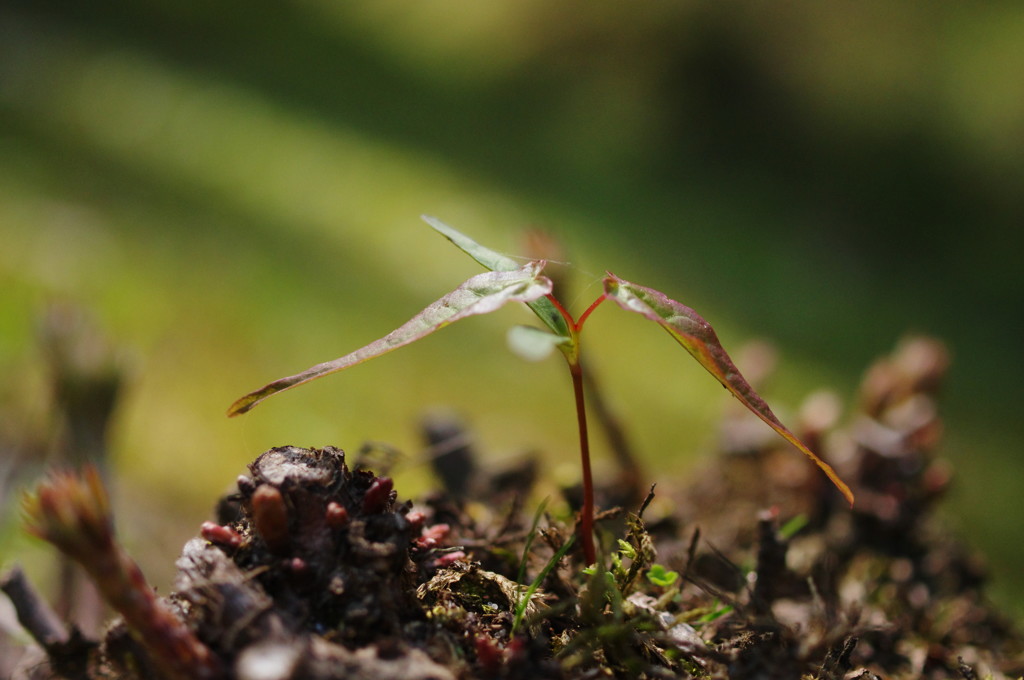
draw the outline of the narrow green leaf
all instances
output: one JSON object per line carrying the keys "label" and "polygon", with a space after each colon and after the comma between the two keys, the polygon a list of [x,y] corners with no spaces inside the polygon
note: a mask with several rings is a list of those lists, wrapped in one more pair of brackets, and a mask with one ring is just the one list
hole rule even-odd
{"label": "narrow green leaf", "polygon": [[[520,268],[519,263],[514,259],[483,246],[467,236],[431,216],[422,215],[421,219],[487,269],[494,271],[509,271]],[[544,296],[526,304],[557,336],[568,339],[571,334],[567,323],[553,303]]]}
{"label": "narrow green leaf", "polygon": [[710,623],[730,613],[735,609],[732,605],[721,605],[716,599],[715,604],[715,608],[698,618],[695,623],[702,624]]}
{"label": "narrow green leaf", "polygon": [[381,339],[338,359],[316,365],[296,375],[277,380],[237,400],[228,410],[228,416],[235,416],[248,411],[261,401],[274,394],[334,372],[342,370],[387,353],[424,337],[454,322],[467,317],[492,312],[509,302],[531,302],[551,292],[552,282],[540,274],[545,262],[535,261],[511,271],[487,272],[470,278],[453,291],[430,305],[402,326]]}
{"label": "narrow green leaf", "polygon": [[526,590],[516,607],[515,615],[512,628],[513,637],[522,623],[526,609],[530,602],[534,594],[550,573],[555,568],[571,547],[575,539],[575,535],[571,535],[552,557]]}
{"label": "narrow green leaf", "polygon": [[424,215],[420,217],[429,225],[487,269],[494,271],[508,271],[517,269],[521,266],[515,259],[492,250],[478,243],[469,237],[431,216]]}
{"label": "narrow green leaf", "polygon": [[802,513],[791,518],[779,528],[778,533],[779,537],[783,540],[790,540],[805,527],[809,523],[809,519],[806,514]]}
{"label": "narrow green leaf", "polygon": [[750,410],[818,465],[852,505],[854,500],[852,492],[829,465],[815,454],[778,420],[767,404],[747,382],[720,343],[711,325],[692,309],[653,289],[631,283],[609,273],[604,280],[605,294],[626,310],[638,313],[664,327],[693,357]]}
{"label": "narrow green leaf", "polygon": [[537,533],[537,528],[549,501],[551,497],[546,497],[539,505],[534,515],[530,530],[526,538],[522,556],[516,580],[516,583],[523,584],[526,572],[527,563],[530,549]]}

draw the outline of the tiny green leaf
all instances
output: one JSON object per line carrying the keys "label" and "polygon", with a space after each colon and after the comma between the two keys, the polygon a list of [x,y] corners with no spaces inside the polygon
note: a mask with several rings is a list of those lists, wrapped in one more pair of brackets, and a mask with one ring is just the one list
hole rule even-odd
{"label": "tiny green leaf", "polygon": [[[435,218],[427,215],[420,216],[429,225],[487,269],[494,271],[508,271],[518,269],[520,265],[515,259],[492,250],[478,243],[472,239]],[[551,301],[545,297],[541,297],[526,304],[558,337],[569,338],[571,334],[565,319]]]}
{"label": "tiny green leaf", "polygon": [[649,581],[655,585],[663,588],[667,588],[671,586],[678,580],[679,576],[678,572],[666,569],[662,564],[655,564],[651,566],[646,575]]}
{"label": "tiny green leaf", "polygon": [[619,552],[626,557],[630,559],[636,559],[637,555],[635,548],[628,542],[622,539],[617,539],[617,543],[619,547]]}
{"label": "tiny green leaf", "polygon": [[453,291],[430,305],[402,326],[384,337],[338,359],[316,365],[298,374],[280,379],[244,396],[231,405],[227,413],[232,416],[247,412],[261,401],[274,394],[334,372],[342,370],[379,356],[420,339],[454,322],[467,317],[492,312],[509,302],[531,302],[550,293],[552,284],[549,279],[540,275],[545,263],[541,261],[534,261],[510,271],[486,272],[470,278]]}
{"label": "tiny green leaf", "polygon": [[566,338],[560,337],[546,330],[530,326],[517,325],[509,329],[507,336],[509,348],[518,356],[527,361],[540,361],[548,357],[557,346],[566,342]]}
{"label": "tiny green leaf", "polygon": [[631,283],[609,273],[604,280],[605,294],[624,309],[637,313],[659,324],[746,407],[817,464],[852,505],[854,500],[852,492],[829,465],[815,454],[785,427],[742,375],[720,343],[711,325],[692,309],[653,289]]}

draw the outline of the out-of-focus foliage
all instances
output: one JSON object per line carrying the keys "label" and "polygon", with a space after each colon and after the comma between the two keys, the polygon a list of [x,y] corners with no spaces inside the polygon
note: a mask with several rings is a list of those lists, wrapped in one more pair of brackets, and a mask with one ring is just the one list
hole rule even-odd
{"label": "out-of-focus foliage", "polygon": [[[4,445],[47,438],[45,378],[33,326],[48,300],[71,300],[92,310],[127,354],[128,378],[111,433],[116,497],[136,541],[164,552],[205,520],[209,501],[256,452],[278,444],[358,446],[365,439],[387,440],[409,455],[404,474],[418,476],[416,421],[423,407],[442,402],[468,413],[489,449],[508,454],[534,446],[556,453],[572,450],[571,401],[557,367],[519,364],[501,345],[507,319],[478,319],[391,361],[354,370],[347,381],[324,381],[241,422],[224,420],[223,406],[266,377],[300,370],[313,358],[375,339],[462,279],[463,260],[417,220],[426,211],[516,255],[518,228],[546,226],[565,239],[577,291],[589,298],[603,266],[673,293],[705,314],[729,346],[755,334],[776,340],[794,380],[768,386],[768,400],[794,404],[806,391],[829,383],[852,390],[858,368],[908,330],[946,338],[956,355],[947,400],[950,455],[960,476],[956,515],[1006,579],[1024,557],[1014,519],[1022,468],[1017,393],[1024,371],[1017,357],[1024,283],[1017,260],[1024,247],[1024,10],[1014,4],[868,2],[844,5],[715,3],[402,2],[208,3],[8,1],[0,9],[0,363]],[[674,357],[662,339],[618,315],[595,314],[594,363],[646,461],[678,460],[678,472],[714,433],[709,424],[725,398],[692,368],[693,381],[666,386],[658,363],[608,361],[622,355]],[[26,549],[19,535],[5,529],[0,539],[4,557]],[[574,457],[561,454],[567,465],[551,473],[573,479]],[[539,388],[565,399],[531,399]]]}

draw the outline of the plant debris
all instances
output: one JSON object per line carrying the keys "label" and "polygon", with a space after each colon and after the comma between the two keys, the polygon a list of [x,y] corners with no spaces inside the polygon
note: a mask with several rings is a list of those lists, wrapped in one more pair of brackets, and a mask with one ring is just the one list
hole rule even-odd
{"label": "plant debris", "polygon": [[[730,414],[724,423],[726,448],[685,492],[661,492],[631,513],[628,508],[598,515],[602,546],[597,564],[584,564],[571,519],[537,511],[526,503],[534,475],[488,478],[460,429],[447,423],[445,438],[431,430],[430,442],[441,452],[457,451],[474,476],[442,475],[450,487],[417,502],[400,501],[390,479],[348,464],[341,449],[275,448],[259,456],[180,556],[174,592],[156,603],[210,658],[203,667],[208,677],[266,680],[366,678],[376,680],[660,678],[804,678],[812,680],[934,678],[1015,678],[1024,674],[1024,637],[984,599],[985,574],[976,557],[937,524],[933,511],[952,482],[949,466],[936,455],[942,429],[936,399],[949,356],[938,341],[913,337],[867,371],[855,413],[842,428],[832,398],[816,395],[805,405],[795,434],[811,442],[853,489],[858,499],[852,510],[812,465],[746,427],[745,415]],[[144,626],[124,611],[98,640],[87,640],[55,619],[19,573],[4,579],[17,594],[16,609],[48,656],[9,670],[14,678],[153,678],[182,676],[160,660],[171,626]],[[101,505],[81,496],[98,490],[95,475],[78,487],[64,473],[38,495],[57,508],[68,485],[88,515]],[[490,483],[501,485],[500,506],[481,517],[465,491],[483,498]],[[77,541],[73,557],[95,574],[92,554]],[[83,519],[67,508],[54,520],[71,526]],[[601,488],[599,498],[624,497],[621,488]],[[141,581],[129,587],[151,592]],[[445,448],[446,436],[460,445]]]}

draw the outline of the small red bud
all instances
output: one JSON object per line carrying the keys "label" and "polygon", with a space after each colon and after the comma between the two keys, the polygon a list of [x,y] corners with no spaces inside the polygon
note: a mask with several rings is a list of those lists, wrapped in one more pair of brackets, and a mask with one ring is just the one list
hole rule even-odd
{"label": "small red bud", "polygon": [[371,513],[382,512],[389,501],[393,486],[392,479],[387,477],[376,477],[364,495],[362,506],[365,513]]}
{"label": "small red bud", "polygon": [[279,490],[267,484],[263,484],[258,487],[253,494],[252,501],[252,512],[255,529],[264,540],[271,551],[277,553],[286,552],[289,546],[288,510],[283,497]]}
{"label": "small red bud", "polygon": [[466,558],[465,551],[458,550],[440,555],[435,561],[435,565],[440,568],[446,567],[458,561]]}
{"label": "small red bud", "polygon": [[202,523],[200,530],[201,536],[206,540],[214,544],[228,547],[234,549],[239,547],[243,541],[242,536],[232,528],[227,526],[222,526],[210,521]]}
{"label": "small red bud", "polygon": [[413,529],[420,529],[423,525],[426,519],[426,517],[423,512],[414,510],[407,513],[405,517]]}
{"label": "small red bud", "polygon": [[340,529],[347,525],[349,518],[348,512],[345,507],[335,501],[330,501],[326,508],[326,520],[328,525],[333,529]]}
{"label": "small red bud", "polygon": [[447,537],[450,532],[450,526],[446,523],[438,523],[424,530],[424,533],[431,535],[440,541]]}
{"label": "small red bud", "polygon": [[435,547],[443,541],[450,532],[449,524],[439,523],[423,529],[421,532],[421,536],[416,539],[416,544],[421,548],[431,548]]}

